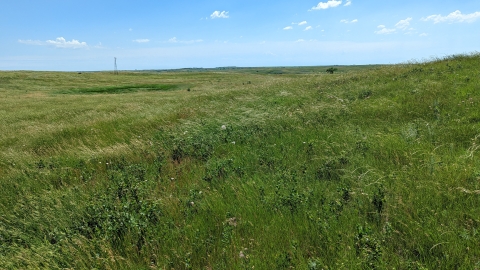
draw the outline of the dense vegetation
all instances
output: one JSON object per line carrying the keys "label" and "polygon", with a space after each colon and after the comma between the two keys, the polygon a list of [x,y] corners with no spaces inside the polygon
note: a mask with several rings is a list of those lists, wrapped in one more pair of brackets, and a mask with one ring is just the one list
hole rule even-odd
{"label": "dense vegetation", "polygon": [[447,57],[426,62],[386,66],[338,67],[334,74],[328,74],[325,67],[268,69],[238,69],[167,72],[110,73],[0,72],[0,259],[1,269],[58,269],[62,268],[135,269],[480,269],[480,54]]}

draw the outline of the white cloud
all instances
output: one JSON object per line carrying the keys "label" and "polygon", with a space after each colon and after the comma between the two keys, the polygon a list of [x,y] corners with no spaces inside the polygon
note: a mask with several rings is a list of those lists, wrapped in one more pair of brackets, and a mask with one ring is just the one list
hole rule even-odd
{"label": "white cloud", "polygon": [[307,23],[307,21],[301,21],[303,22],[295,23],[297,22],[292,22],[292,25],[296,25],[300,26],[308,24]]}
{"label": "white cloud", "polygon": [[410,21],[413,19],[410,17],[404,20],[400,20],[395,26],[397,29],[406,30],[407,30],[410,25]]}
{"label": "white cloud", "polygon": [[344,20],[339,21],[342,23],[347,23],[345,24],[352,23],[357,23],[358,21],[358,19],[355,19],[351,21],[343,19]]}
{"label": "white cloud", "polygon": [[450,23],[459,22],[457,23],[464,22],[471,23],[475,21],[480,18],[480,12],[476,12],[469,14],[463,14],[458,10],[455,11],[446,16],[438,15],[431,15],[426,18],[422,18],[423,21],[433,21],[435,24],[445,22],[452,22]]}
{"label": "white cloud", "polygon": [[347,0],[346,4],[343,6],[349,6],[353,3],[349,0]]}
{"label": "white cloud", "polygon": [[380,30],[374,32],[377,34],[390,34],[396,32],[396,29],[391,29],[385,28],[387,27],[383,25],[379,25],[377,28]]}
{"label": "white cloud", "polygon": [[307,26],[304,31],[312,30],[314,28],[311,26]]}
{"label": "white cloud", "polygon": [[357,23],[358,21],[358,19],[355,19],[350,22],[352,23]]}
{"label": "white cloud", "polygon": [[59,37],[54,40],[48,40],[44,42],[43,41],[35,40],[20,40],[17,42],[30,45],[48,45],[53,46],[57,48],[71,48],[75,49],[80,48],[88,48],[88,46],[86,42],[81,42],[77,40],[73,39],[71,41],[67,41],[64,37]]}
{"label": "white cloud", "polygon": [[230,12],[224,11],[214,11],[210,16],[211,19],[224,18],[224,19],[229,18],[229,17],[228,13]]}
{"label": "white cloud", "polygon": [[339,6],[342,2],[343,1],[331,0],[327,1],[329,2],[320,2],[316,5],[318,6],[312,7],[311,11],[312,10],[318,10],[332,8]]}
{"label": "white cloud", "polygon": [[388,28],[384,25],[380,25],[376,28],[380,29],[374,32],[377,34],[391,34],[397,32],[397,30],[410,31],[405,34],[412,34],[415,29],[409,27],[412,20],[412,19],[410,16],[409,18],[402,20],[395,24],[395,28]]}
{"label": "white cloud", "polygon": [[423,33],[418,36],[423,37],[425,37],[429,35],[427,33]]}
{"label": "white cloud", "polygon": [[148,39],[135,39],[137,40],[133,40],[133,42],[140,43],[147,43],[151,41]]}
{"label": "white cloud", "polygon": [[45,45],[41,42],[43,41],[35,40],[18,40],[19,43],[30,45]]}
{"label": "white cloud", "polygon": [[291,26],[286,26],[288,27],[284,27],[283,30],[290,30],[294,28]]}
{"label": "white cloud", "polygon": [[199,43],[204,41],[202,39],[192,40],[179,40],[175,37],[168,39],[169,44],[170,43],[175,43],[188,44]]}
{"label": "white cloud", "polygon": [[47,40],[46,43],[50,45],[52,45],[58,48],[84,48],[88,47],[87,43],[85,42],[79,42],[78,40],[72,39],[72,41],[66,41],[65,38],[61,37],[59,37],[54,40]]}
{"label": "white cloud", "polygon": [[294,42],[298,43],[305,42],[305,40],[303,39],[298,39],[298,40]]}

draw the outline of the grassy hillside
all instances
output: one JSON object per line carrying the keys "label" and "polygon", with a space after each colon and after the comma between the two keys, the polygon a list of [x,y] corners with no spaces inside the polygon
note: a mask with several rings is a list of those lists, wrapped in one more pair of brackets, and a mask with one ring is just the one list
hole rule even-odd
{"label": "grassy hillside", "polygon": [[328,74],[320,67],[297,68],[225,69],[167,72],[123,72],[116,76],[110,73],[0,72],[0,269],[7,269],[341,269],[480,269],[480,54],[453,56],[428,62],[386,66],[338,67],[338,72]]}

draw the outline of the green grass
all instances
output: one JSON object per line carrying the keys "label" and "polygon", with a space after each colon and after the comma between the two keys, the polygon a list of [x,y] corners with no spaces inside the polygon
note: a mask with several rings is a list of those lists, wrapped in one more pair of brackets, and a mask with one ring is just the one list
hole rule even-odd
{"label": "green grass", "polygon": [[160,72],[85,73],[31,72],[0,72],[0,182],[0,268],[5,269],[152,269],[480,269],[480,109],[480,55],[455,55],[427,62],[384,66],[337,66],[334,74],[326,74],[326,67],[272,68],[233,68]]}
{"label": "green grass", "polygon": [[142,91],[171,91],[179,87],[175,85],[149,84],[139,84],[137,85],[110,86],[86,88],[73,89],[60,91],[56,92],[59,94],[114,94],[135,92]]}

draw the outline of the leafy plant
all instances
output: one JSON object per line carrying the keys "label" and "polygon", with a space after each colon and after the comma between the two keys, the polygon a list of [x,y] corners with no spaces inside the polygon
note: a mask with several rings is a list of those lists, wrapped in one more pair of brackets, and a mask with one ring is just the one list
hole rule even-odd
{"label": "leafy plant", "polygon": [[87,206],[83,220],[79,221],[75,229],[88,238],[99,237],[103,238],[109,241],[114,248],[121,249],[129,245],[125,241],[135,246],[137,251],[141,251],[147,237],[148,231],[154,227],[160,221],[161,211],[159,204],[153,201],[149,200],[145,197],[148,189],[148,182],[145,178],[145,169],[138,165],[118,164],[108,170],[110,185],[107,189],[107,192],[96,195],[92,203]]}

